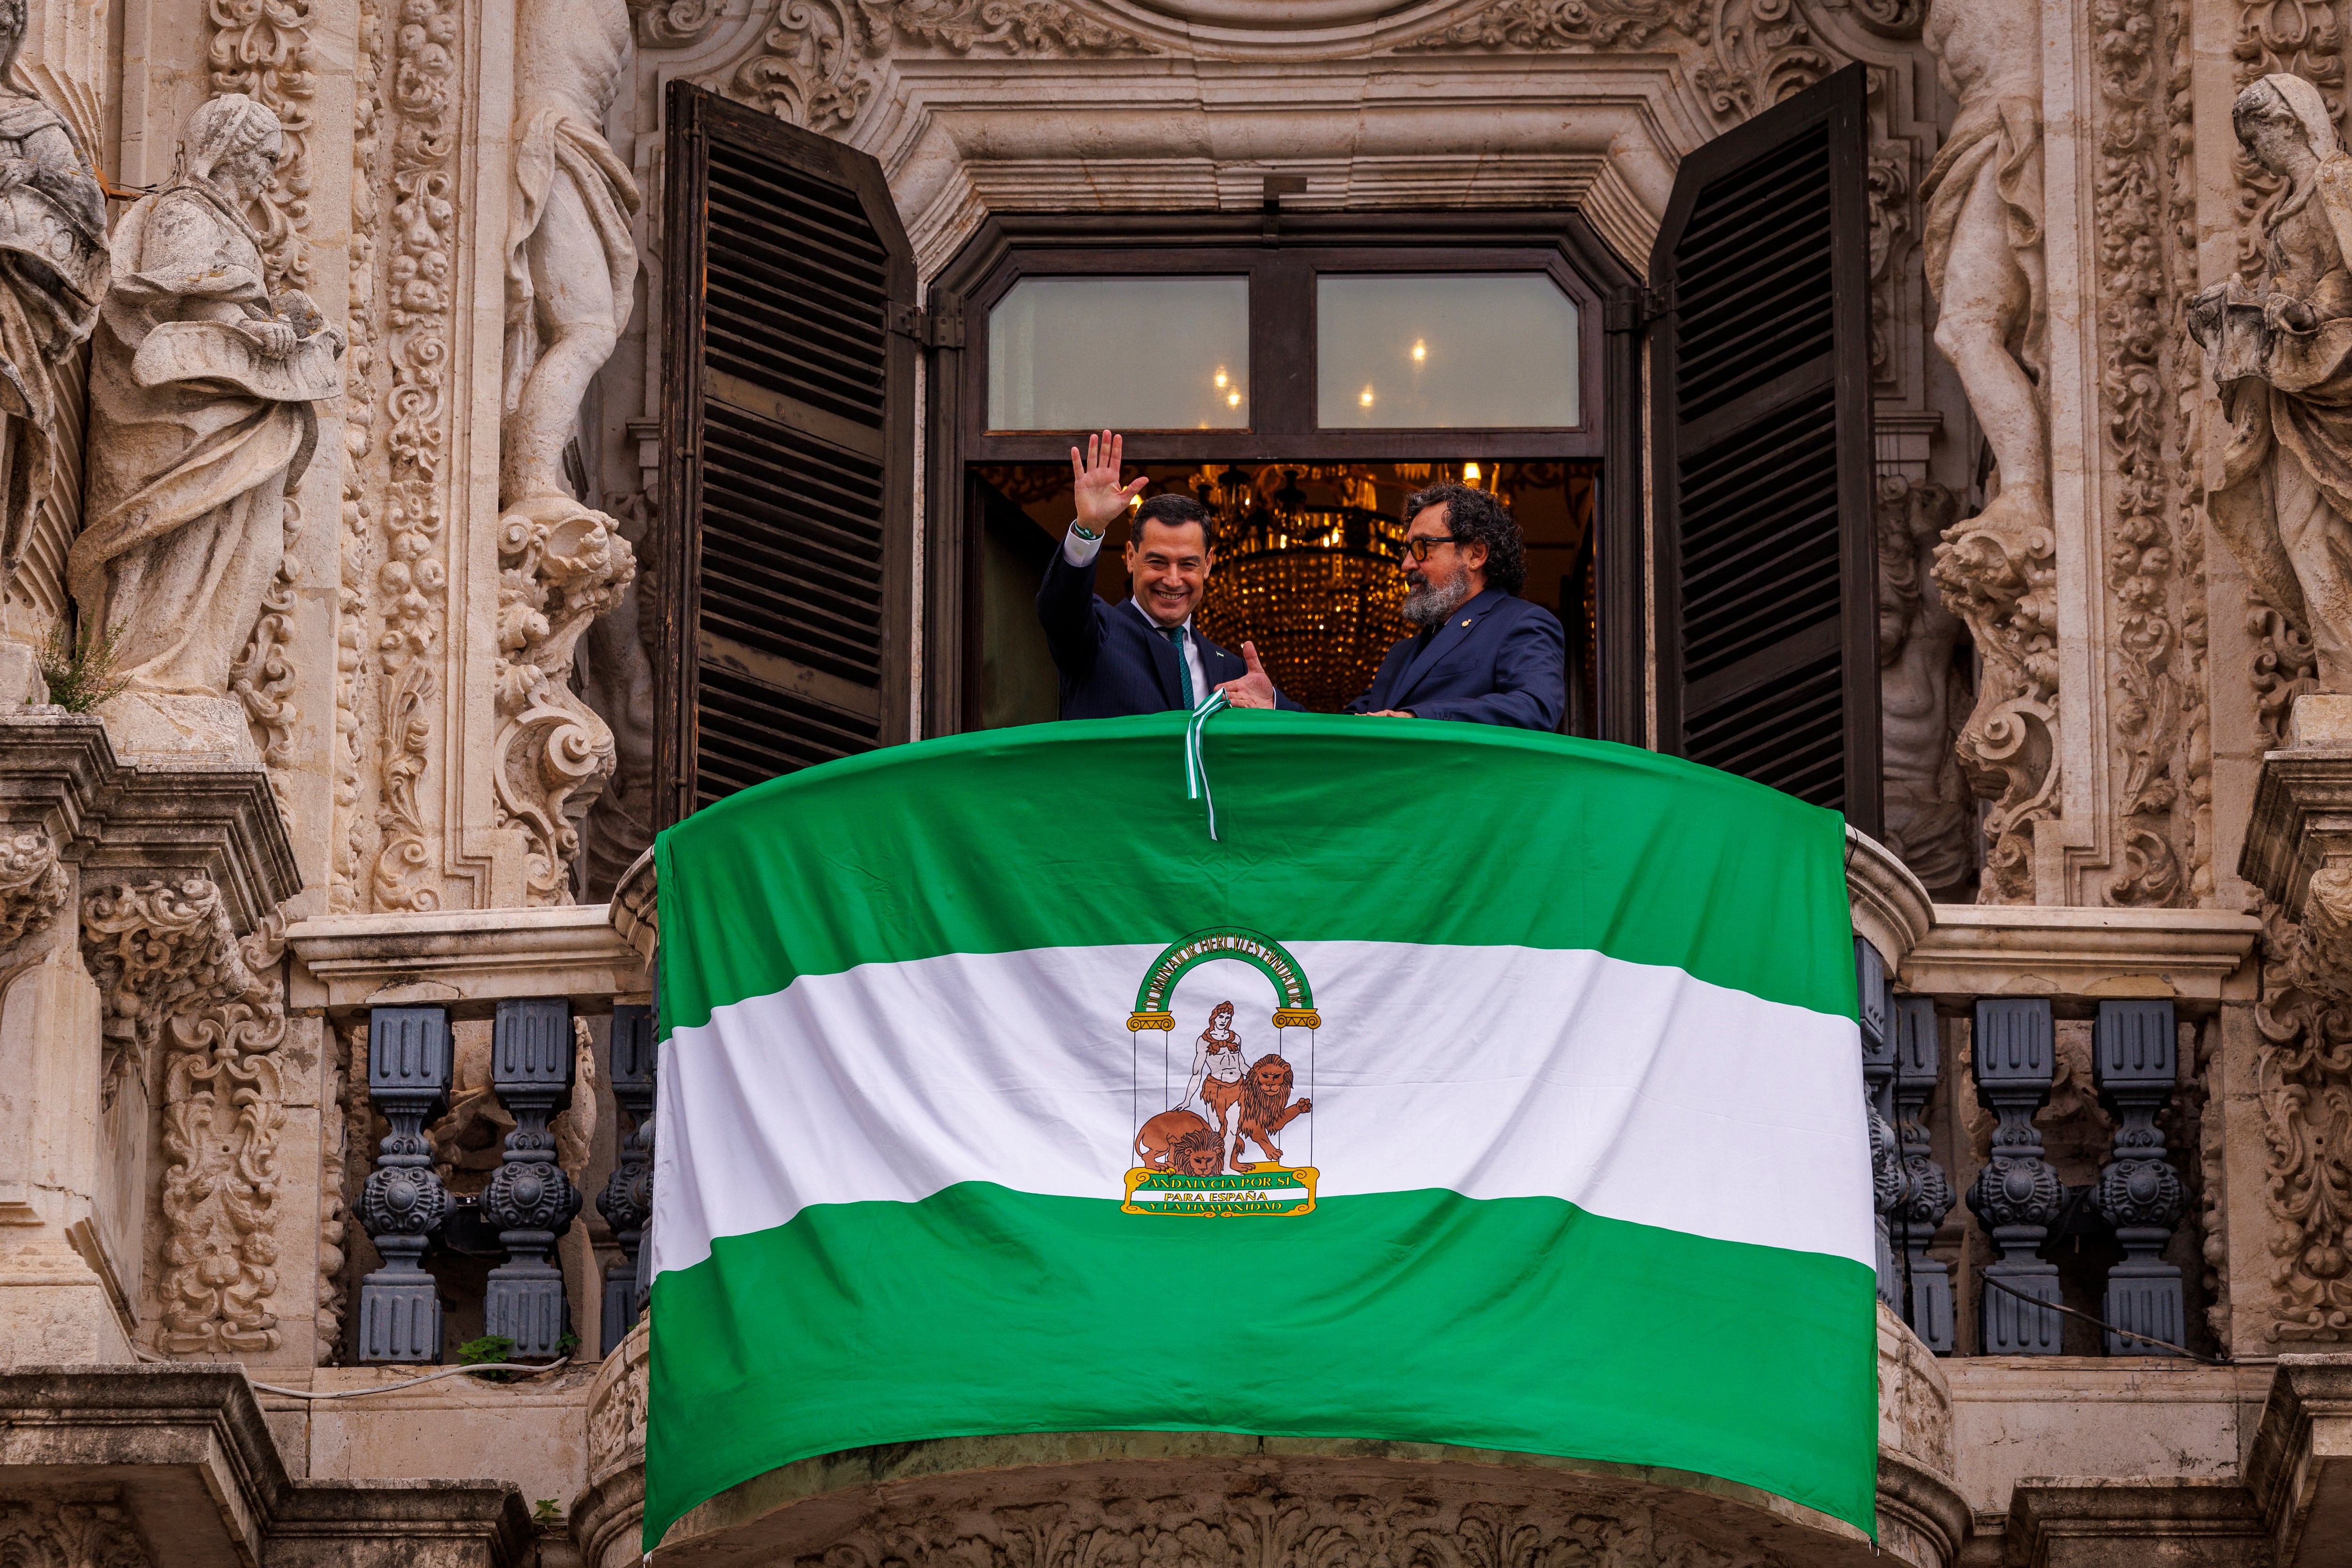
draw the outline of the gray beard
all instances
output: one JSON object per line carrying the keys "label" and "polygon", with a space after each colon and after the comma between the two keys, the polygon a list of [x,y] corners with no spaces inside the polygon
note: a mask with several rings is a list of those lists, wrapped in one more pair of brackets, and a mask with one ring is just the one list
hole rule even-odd
{"label": "gray beard", "polygon": [[1467,580],[1457,577],[1449,588],[1427,584],[1410,591],[1401,605],[1402,616],[1416,626],[1428,627],[1442,624],[1469,595]]}

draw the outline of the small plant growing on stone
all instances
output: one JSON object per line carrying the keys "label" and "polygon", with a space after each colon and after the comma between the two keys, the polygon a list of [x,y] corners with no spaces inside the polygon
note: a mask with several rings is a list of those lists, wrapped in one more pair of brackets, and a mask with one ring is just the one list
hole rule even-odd
{"label": "small plant growing on stone", "polygon": [[575,1332],[567,1331],[558,1338],[555,1348],[558,1357],[568,1357],[578,1349],[582,1342]]}
{"label": "small plant growing on stone", "polygon": [[127,689],[130,678],[114,674],[120,624],[100,633],[92,630],[76,639],[63,617],[56,624],[39,658],[39,671],[48,689],[50,703],[76,714],[89,713]]}
{"label": "small plant growing on stone", "polygon": [[550,1498],[535,1500],[533,1517],[534,1522],[553,1523],[561,1521],[557,1500]]}
{"label": "small plant growing on stone", "polygon": [[[488,1365],[506,1362],[514,1351],[517,1342],[509,1337],[501,1335],[487,1335],[467,1342],[457,1348],[459,1365]],[[514,1374],[506,1372],[487,1372],[479,1374],[484,1381],[510,1382]]]}

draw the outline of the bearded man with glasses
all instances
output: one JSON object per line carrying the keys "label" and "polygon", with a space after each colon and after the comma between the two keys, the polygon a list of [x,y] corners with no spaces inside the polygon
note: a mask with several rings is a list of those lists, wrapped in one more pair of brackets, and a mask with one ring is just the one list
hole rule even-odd
{"label": "bearded man with glasses", "polygon": [[[1523,536],[1508,511],[1489,493],[1460,484],[1441,484],[1415,493],[1407,500],[1404,571],[1408,590],[1401,613],[1422,630],[1391,647],[1369,690],[1346,710],[1369,716],[1471,721],[1549,731],[1557,730],[1565,704],[1565,634],[1551,612],[1517,596],[1526,579]],[[1223,688],[1235,706],[1271,707],[1272,687],[1255,674]]]}

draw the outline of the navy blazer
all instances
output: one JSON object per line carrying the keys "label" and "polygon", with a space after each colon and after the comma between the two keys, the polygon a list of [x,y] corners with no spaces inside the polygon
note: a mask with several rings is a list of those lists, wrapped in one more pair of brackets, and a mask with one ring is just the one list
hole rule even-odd
{"label": "navy blazer", "polygon": [[[1177,649],[1160,628],[1129,599],[1113,605],[1095,593],[1096,563],[1073,567],[1059,542],[1055,543],[1035,601],[1059,678],[1060,716],[1067,721],[1183,710]],[[1203,672],[1210,689],[1248,674],[1245,660],[1194,631],[1188,633],[1197,643]],[[1277,706],[1296,711],[1299,705],[1276,692]]]}
{"label": "navy blazer", "polygon": [[1456,609],[1443,626],[1401,641],[1387,655],[1369,691],[1349,705],[1348,712],[1361,713],[1406,709],[1424,719],[1473,721],[1548,731],[1556,731],[1565,705],[1565,636],[1559,621],[1544,607],[1489,587]]}

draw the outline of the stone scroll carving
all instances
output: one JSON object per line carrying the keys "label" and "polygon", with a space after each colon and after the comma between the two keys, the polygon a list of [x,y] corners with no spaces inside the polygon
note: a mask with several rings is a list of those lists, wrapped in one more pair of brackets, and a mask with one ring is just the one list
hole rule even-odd
{"label": "stone scroll carving", "polygon": [[2040,8],[2025,0],[1940,0],[1927,16],[1925,39],[1961,110],[1921,186],[1927,280],[1940,307],[1935,340],[1958,374],[1998,471],[1994,497],[1978,515],[1953,527],[1937,553],[1935,578],[1951,608],[1968,624],[1984,666],[1975,709],[1963,727],[1956,751],[1976,793],[1991,803],[1984,826],[1988,847],[1980,902],[2030,901],[2032,892],[2032,823],[2057,815],[2054,562],[2047,411],[2042,384],[2048,358],[2047,294],[2042,241]]}
{"label": "stone scroll carving", "polygon": [[219,889],[205,878],[108,886],[86,895],[81,910],[84,956],[104,998],[104,1089],[110,1104],[127,1075],[147,1073],[158,1049],[163,1052],[162,1146],[166,1163],[159,1199],[163,1223],[155,1348],[174,1354],[274,1351],[282,1337],[268,1301],[277,1288],[278,1146],[286,1114],[277,1052],[288,1030],[282,979],[283,921],[276,915],[242,942],[234,934]]}
{"label": "stone scroll carving", "polygon": [[147,1568],[152,1561],[130,1512],[113,1489],[94,1495],[17,1496],[0,1502],[0,1563],[29,1568]]}
{"label": "stone scroll carving", "polygon": [[1059,0],[800,0],[779,7],[754,56],[737,69],[730,95],[793,123],[828,132],[853,122],[877,89],[877,67],[902,37],[910,46],[941,48],[957,55],[1003,53],[1074,58],[1149,56],[1160,52],[1132,33]]}
{"label": "stone scroll carving", "polygon": [[231,679],[282,563],[284,507],[317,446],[316,402],[340,396],[344,339],[301,293],[269,294],[261,237],[245,211],[271,183],[284,146],[277,116],[242,94],[211,99],[192,114],[170,184],[127,211],[113,235],[113,279],[102,309],[91,369],[88,521],[68,558],[68,583],[87,624],[111,630],[128,691],[109,705],[108,717],[134,751],[244,751],[244,710],[230,697]]}
{"label": "stone scroll carving", "polygon": [[47,833],[35,829],[0,836],[0,953],[46,928],[69,896],[69,879],[65,867],[59,863],[55,845]]}
{"label": "stone scroll carving", "polygon": [[846,1533],[821,1554],[784,1560],[803,1568],[1079,1568],[1094,1563],[1184,1563],[1188,1568],[1251,1568],[1265,1563],[1407,1563],[1468,1568],[1781,1568],[1781,1558],[1755,1549],[1717,1550],[1635,1508],[1612,1513],[1578,1513],[1554,1503],[1515,1504],[1463,1500],[1443,1486],[1386,1482],[1329,1498],[1295,1495],[1276,1483],[1250,1492],[1168,1488],[1129,1495],[1009,1504],[889,1521],[881,1531]]}
{"label": "stone scroll carving", "polygon": [[37,515],[51,491],[58,466],[59,390],[53,367],[90,336],[108,277],[105,201],[89,153],[63,118],[39,97],[17,83],[16,67],[27,26],[27,0],[0,0],[0,450],[5,451],[7,481],[0,501],[0,596],[5,595],[34,534]]}
{"label": "stone scroll carving", "polygon": [[2284,184],[2263,220],[2262,276],[2252,288],[2231,278],[2199,295],[2189,311],[2189,329],[2200,345],[2231,426],[2219,480],[2209,489],[2210,516],[2262,598],[2311,643],[2321,690],[2352,689],[2352,158],[2345,155],[2318,88],[2299,77],[2275,72],[2245,88],[2232,106],[2232,120],[2240,142],[2252,161]]}
{"label": "stone scroll carving", "polygon": [[601,127],[623,78],[631,25],[623,0],[524,0],[519,15],[515,142],[507,271],[506,416],[502,431],[499,534],[500,584],[498,731],[492,768],[502,822],[525,835],[526,897],[533,904],[570,903],[579,822],[614,770],[614,740],[604,721],[570,689],[574,648],[589,622],[615,605],[635,573],[635,556],[614,520],[574,497],[564,477],[563,452],[575,435],[582,398],[632,314],[637,259],[629,227],[641,200],[630,171],[604,141]]}
{"label": "stone scroll carving", "polygon": [[2305,933],[2266,901],[2261,945],[2262,998],[2253,1014],[2263,1042],[2256,1058],[2257,1087],[2266,1152],[2263,1201],[2274,1223],[2270,1243],[2273,1300],[2262,1332],[2269,1343],[2328,1343],[2352,1339],[2352,1008],[2323,981]]}

